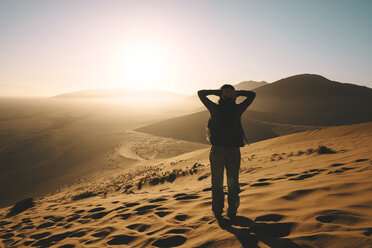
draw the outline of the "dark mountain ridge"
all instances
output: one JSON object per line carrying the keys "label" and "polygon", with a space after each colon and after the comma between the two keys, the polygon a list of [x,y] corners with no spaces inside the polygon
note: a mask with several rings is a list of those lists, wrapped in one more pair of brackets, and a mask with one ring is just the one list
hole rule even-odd
{"label": "dark mountain ridge", "polygon": [[[249,141],[254,142],[290,133],[312,129],[322,126],[328,126],[341,125],[372,121],[372,89],[362,86],[347,83],[343,83],[332,81],[322,76],[313,74],[301,74],[278,80],[270,84],[266,84],[253,90],[256,94],[256,98],[252,104],[242,116],[242,124]],[[205,110],[200,112],[166,120],[136,129],[137,131],[150,133],[156,135],[206,143],[205,136],[205,126],[209,117],[209,112]]]}

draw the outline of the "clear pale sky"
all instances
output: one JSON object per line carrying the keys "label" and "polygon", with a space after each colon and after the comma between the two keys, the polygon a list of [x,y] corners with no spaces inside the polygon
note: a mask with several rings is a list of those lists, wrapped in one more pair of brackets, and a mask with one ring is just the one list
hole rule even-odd
{"label": "clear pale sky", "polygon": [[308,73],[320,74],[332,80],[357,84],[372,87],[372,1],[341,0],[243,1],[206,1],[202,0],[166,1],[140,1],[50,0],[41,1],[33,0],[0,0],[0,95],[15,95],[46,96],[83,89],[102,88],[164,89],[189,94],[203,88],[216,88],[225,83],[236,83],[246,80],[251,80],[272,82],[295,74]]}

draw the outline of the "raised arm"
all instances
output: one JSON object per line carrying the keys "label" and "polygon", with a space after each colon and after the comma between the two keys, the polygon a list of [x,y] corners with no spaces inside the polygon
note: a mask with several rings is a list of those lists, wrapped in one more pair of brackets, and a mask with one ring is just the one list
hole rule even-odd
{"label": "raised arm", "polygon": [[212,108],[216,107],[217,104],[212,101],[206,97],[208,96],[206,95],[213,95],[220,96],[221,91],[219,90],[199,90],[198,92],[198,96],[201,101],[207,108],[210,112],[212,109]]}
{"label": "raised arm", "polygon": [[244,101],[237,105],[242,113],[246,110],[251,103],[252,103],[256,96],[256,93],[252,91],[244,90],[238,90],[237,92],[237,96],[245,96],[247,97]]}

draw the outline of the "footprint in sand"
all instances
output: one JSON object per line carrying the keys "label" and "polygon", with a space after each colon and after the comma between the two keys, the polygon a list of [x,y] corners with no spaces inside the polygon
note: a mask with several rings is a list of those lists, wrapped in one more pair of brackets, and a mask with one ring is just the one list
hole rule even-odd
{"label": "footprint in sand", "polygon": [[26,226],[20,229],[21,230],[33,229],[36,227],[32,224],[27,226]]}
{"label": "footprint in sand", "polygon": [[93,229],[84,228],[80,228],[82,229],[78,229],[72,232],[72,234],[68,237],[82,237],[86,235],[86,234],[92,230]]}
{"label": "footprint in sand", "polygon": [[97,207],[99,208],[94,208],[88,211],[88,212],[92,213],[93,212],[98,212],[106,209],[102,207]]}
{"label": "footprint in sand", "polygon": [[23,223],[19,223],[19,224],[14,225],[9,228],[12,230],[17,230],[17,229],[21,228],[22,224]]}
{"label": "footprint in sand", "polygon": [[166,207],[159,207],[157,208],[155,209],[157,210],[170,210]]}
{"label": "footprint in sand", "polygon": [[[82,220],[78,220],[77,222],[79,222],[81,224],[85,224],[90,222],[90,220],[86,219]],[[85,216],[84,218],[86,218]],[[70,225],[71,225],[71,224],[70,223]]]}
{"label": "footprint in sand", "polygon": [[40,229],[50,227],[54,225],[56,223],[52,222],[45,222],[47,223],[40,224],[40,225],[36,227],[36,229]]}
{"label": "footprint in sand", "polygon": [[173,233],[174,234],[182,234],[187,232],[191,230],[190,229],[186,229],[178,228],[176,229],[172,229],[166,232],[165,234]]}
{"label": "footprint in sand", "polygon": [[260,183],[256,183],[249,185],[252,187],[257,187],[270,185],[272,183],[267,182],[264,182]]}
{"label": "footprint in sand", "polygon": [[119,214],[114,216],[113,218],[119,217],[121,219],[125,220],[129,218],[132,214],[130,213],[127,213],[123,214]]}
{"label": "footprint in sand", "polygon": [[71,222],[76,220],[80,218],[80,215],[76,214],[73,214],[75,215],[71,215],[73,216],[68,219],[67,218],[67,222]]}
{"label": "footprint in sand", "polygon": [[313,177],[314,176],[320,174],[317,172],[313,173],[305,174],[292,178],[288,179],[290,180],[302,180]]}
{"label": "footprint in sand", "polygon": [[172,197],[175,198],[177,200],[183,200],[196,199],[200,197],[200,196],[194,194],[190,194],[180,193],[181,194],[177,194]]}
{"label": "footprint in sand", "polygon": [[346,164],[342,163],[333,163],[335,164],[331,164],[330,167],[338,167]]}
{"label": "footprint in sand", "polygon": [[137,237],[128,235],[115,235],[114,237],[113,235],[111,240],[107,242],[107,244],[112,245],[122,245],[126,244],[127,245],[134,241]]}
{"label": "footprint in sand", "polygon": [[288,173],[290,174],[285,174],[284,177],[291,177],[299,175],[298,173]]}
{"label": "footprint in sand", "polygon": [[57,242],[62,240],[68,237],[73,232],[66,232],[64,233],[58,234],[41,239],[31,245],[34,247],[35,246],[48,247],[53,245]]}
{"label": "footprint in sand", "polygon": [[134,210],[138,212],[135,214],[142,215],[148,213],[149,211],[162,205],[148,205],[140,207],[139,207]]}
{"label": "footprint in sand", "polygon": [[283,219],[284,217],[284,215],[276,214],[269,214],[265,215],[259,216],[255,218],[255,221],[270,221],[277,222]]}
{"label": "footprint in sand", "polygon": [[39,240],[40,239],[44,238],[51,235],[51,233],[49,232],[45,232],[36,234],[30,236],[30,238]]}
{"label": "footprint in sand", "polygon": [[29,241],[25,241],[23,244],[24,246],[28,246],[34,242],[35,241],[33,241],[27,240]]}
{"label": "footprint in sand", "polygon": [[139,205],[139,203],[135,202],[133,203],[129,203],[123,204],[127,207],[131,207]]}
{"label": "footprint in sand", "polygon": [[71,228],[72,226],[71,222],[70,224],[65,225],[64,228],[67,229]]}
{"label": "footprint in sand", "polygon": [[58,247],[59,248],[73,248],[76,246],[72,244],[66,244]]}
{"label": "footprint in sand", "polygon": [[263,182],[268,181],[273,179],[271,178],[262,178],[257,180],[260,182]]}
{"label": "footprint in sand", "polygon": [[159,247],[176,247],[182,245],[187,241],[186,237],[185,237],[181,235],[176,235],[172,236],[168,236],[158,239],[152,243],[152,246]]}
{"label": "footprint in sand", "polygon": [[128,210],[126,207],[122,206],[118,207],[112,210],[115,211],[122,210],[124,210],[119,212],[122,212]]}
{"label": "footprint in sand", "polygon": [[315,214],[318,215],[315,219],[320,222],[325,223],[330,223],[343,224],[347,225],[354,224],[360,221],[360,217],[357,215],[350,212],[343,211],[339,210],[325,210]]}
{"label": "footprint in sand", "polygon": [[100,219],[105,216],[110,212],[108,211],[104,212],[100,212],[87,216],[83,217],[85,218]]}
{"label": "footprint in sand", "polygon": [[8,239],[13,237],[15,235],[12,233],[7,233],[1,236],[0,237],[2,239]]}
{"label": "footprint in sand", "polygon": [[32,222],[31,218],[22,218],[21,221],[23,223],[31,223]]}
{"label": "footprint in sand", "polygon": [[325,169],[313,169],[309,170],[302,173],[315,172],[322,172],[327,170]]}
{"label": "footprint in sand", "polygon": [[25,237],[27,236],[25,234],[19,233],[21,234],[17,234],[16,237],[26,238]]}
{"label": "footprint in sand", "polygon": [[316,190],[312,189],[306,189],[304,190],[296,190],[291,192],[286,195],[281,197],[282,198],[286,200],[295,200],[301,197],[303,197],[312,193]]}
{"label": "footprint in sand", "polygon": [[65,217],[58,216],[60,217],[56,216],[46,216],[42,218],[47,219],[48,219],[54,222],[59,222],[63,220],[64,220]]}
{"label": "footprint in sand", "polygon": [[137,224],[128,225],[127,228],[131,229],[132,230],[137,230],[139,232],[143,232],[147,230],[147,229],[151,227],[150,225],[137,223]]}
{"label": "footprint in sand", "polygon": [[11,223],[13,222],[5,221],[1,221],[0,224],[1,227],[5,225],[13,224]]}
{"label": "footprint in sand", "polygon": [[168,199],[161,197],[160,198],[156,198],[156,199],[149,200],[149,203],[153,203],[158,202],[165,201]]}
{"label": "footprint in sand", "polygon": [[179,221],[185,221],[189,216],[188,215],[180,214],[178,215],[177,215],[173,218]]}
{"label": "footprint in sand", "polygon": [[186,196],[188,194],[184,193],[179,193],[175,195],[174,194],[173,198],[177,198],[182,196]]}
{"label": "footprint in sand", "polygon": [[103,238],[107,236],[115,230],[115,228],[111,227],[107,227],[100,229],[95,232],[96,233],[90,234],[94,237],[99,238]]}
{"label": "footprint in sand", "polygon": [[335,174],[342,173],[346,171],[356,169],[356,167],[340,167],[342,168],[332,171],[331,171],[326,174]]}
{"label": "footprint in sand", "polygon": [[163,217],[171,213],[170,211],[158,211],[154,213],[160,217]]}
{"label": "footprint in sand", "polygon": [[368,161],[368,159],[359,159],[355,160],[355,162],[361,162]]}

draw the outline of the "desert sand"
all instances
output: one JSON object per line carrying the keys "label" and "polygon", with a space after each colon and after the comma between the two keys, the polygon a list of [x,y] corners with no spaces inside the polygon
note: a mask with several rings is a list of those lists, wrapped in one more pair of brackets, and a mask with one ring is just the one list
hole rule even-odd
{"label": "desert sand", "polygon": [[[7,206],[29,196],[38,197],[56,189],[63,185],[73,183],[93,174],[103,175],[114,170],[122,170],[134,165],[138,160],[160,157],[170,157],[208,146],[202,144],[163,138],[131,131],[130,130],[142,125],[147,125],[151,123],[175,116],[186,114],[188,108],[184,106],[183,111],[172,111],[170,102],[175,100],[154,102],[123,98],[123,99],[106,98],[98,99],[70,98],[65,97],[35,98],[0,98],[0,207]],[[146,143],[155,145],[150,145],[151,151],[146,149]],[[139,156],[135,155],[138,150]]]}
{"label": "desert sand", "polygon": [[241,201],[237,219],[232,221],[226,218],[218,223],[214,218],[211,211],[210,170],[209,165],[209,147],[166,158],[141,152],[137,155],[142,158],[136,167],[93,181],[82,182],[69,186],[42,198],[26,199],[13,206],[0,209],[0,238],[3,247],[107,247],[111,246],[126,247],[335,247],[372,247],[372,201],[370,195],[372,188],[372,122],[365,123],[323,128],[274,138],[254,143],[241,149],[242,159],[240,175]]}

